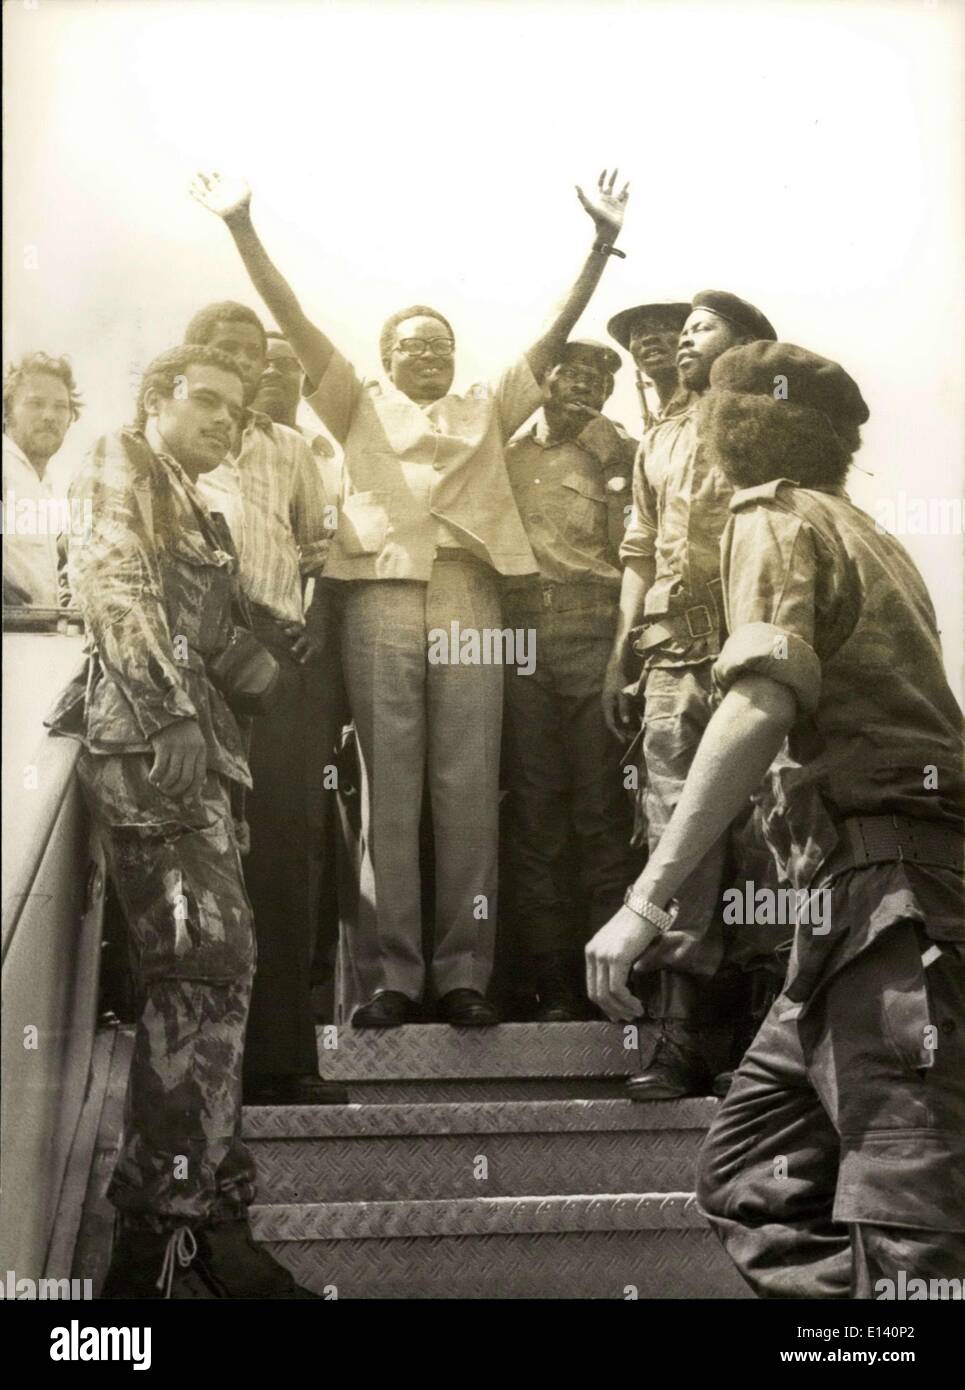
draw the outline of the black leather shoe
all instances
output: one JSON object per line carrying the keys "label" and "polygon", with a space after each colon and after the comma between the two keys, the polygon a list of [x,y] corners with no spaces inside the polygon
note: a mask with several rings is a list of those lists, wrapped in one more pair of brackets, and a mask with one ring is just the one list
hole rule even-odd
{"label": "black leather shoe", "polygon": [[317,1075],[307,1074],[260,1077],[245,1085],[243,1089],[243,1104],[250,1106],[265,1106],[347,1104],[349,1100],[348,1091],[343,1085],[329,1081]]}
{"label": "black leather shoe", "polygon": [[661,1034],[649,1066],[645,1071],[628,1079],[625,1086],[628,1097],[634,1101],[664,1101],[711,1094],[714,1078],[696,1045],[696,1036],[678,1026],[672,1035],[668,1030]]}
{"label": "black leather shoe", "polygon": [[440,1020],[457,1027],[488,1027],[498,1025],[501,1020],[496,1009],[480,992],[467,988],[450,990],[438,1000],[438,1011]]}
{"label": "black leather shoe", "polygon": [[353,1028],[390,1028],[417,1021],[421,1015],[418,1006],[403,993],[391,990],[380,990],[366,1003],[357,1008],[352,1016],[351,1023]]}

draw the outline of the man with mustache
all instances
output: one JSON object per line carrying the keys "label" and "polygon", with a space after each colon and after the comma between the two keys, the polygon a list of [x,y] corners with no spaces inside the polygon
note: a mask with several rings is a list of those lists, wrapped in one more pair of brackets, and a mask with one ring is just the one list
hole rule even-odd
{"label": "man with mustache", "polygon": [[[604,687],[604,708],[612,731],[626,735],[636,716],[626,692],[632,651],[643,658],[645,809],[650,852],[654,853],[681,793],[689,767],[712,712],[711,670],[722,643],[723,612],[720,601],[719,546],[733,489],[700,448],[696,412],[715,360],[734,345],[777,336],[762,312],[731,293],[713,290],[696,295],[680,336],[677,360],[680,386],[693,394],[689,405],[663,419],[645,434],[634,470],[633,509],[620,552],[625,565],[616,635]],[[729,990],[741,984],[724,969],[725,945],[721,910],[728,846],[723,836],[701,862],[687,886],[680,931],[651,952],[637,967],[638,986],[647,1002],[646,1014],[661,1025],[653,1055],[627,1086],[633,1100],[662,1100],[709,1093],[716,1075],[728,1067],[733,1028]]]}
{"label": "man with mustache", "polygon": [[[676,358],[680,333],[691,311],[691,304],[682,302],[656,302],[636,306],[622,311],[609,320],[606,330],[630,355],[634,363],[644,434],[668,414],[686,408],[692,393],[680,387]],[[628,756],[634,758],[636,781],[633,797],[634,808],[633,845],[646,847],[648,838],[645,805],[647,782],[646,767],[642,745],[642,728],[635,728]],[[631,679],[622,699],[621,707],[630,725],[642,724],[642,701],[639,697],[638,680]],[[627,505],[626,520],[630,519]]]}
{"label": "man with mustache", "polygon": [[231,537],[221,517],[208,511],[196,484],[222,462],[243,417],[243,379],[232,358],[204,346],[182,346],[162,355],[147,367],[138,394],[138,424],[98,440],[71,486],[71,500],[90,504],[91,533],[67,538],[69,585],[86,624],[90,647],[86,667],[61,696],[47,722],[53,731],[81,742],[77,771],[127,926],[132,972],[139,1003],[124,1142],[108,1191],[121,1219],[103,1298],[287,1298],[300,1296],[288,1272],[253,1244],[246,1216],[255,1191],[255,1163],[240,1137],[242,1054],[255,959],[252,911],[244,886],[236,827],[241,795],[251,782],[242,733],[222,688],[221,660],[239,638],[237,564]]}
{"label": "man with mustache", "polygon": [[[2,474],[4,521],[3,566],[3,603],[53,608],[58,606],[57,532],[52,514],[56,499],[47,472],[51,459],[59,452],[71,424],[79,417],[81,404],[70,363],[65,357],[55,358],[36,351],[9,369],[3,387],[4,425],[2,452]],[[30,502],[37,523],[29,528],[17,524],[17,501]]]}
{"label": "man with mustache", "polygon": [[252,724],[249,754],[253,786],[245,805],[251,845],[245,857],[245,877],[255,916],[259,958],[251,1004],[244,1064],[245,1098],[247,1104],[343,1104],[348,1098],[345,1088],[320,1077],[310,986],[310,961],[318,923],[318,880],[314,837],[320,833],[319,778],[331,752],[318,743],[321,655],[307,633],[302,582],[322,569],[334,520],[314,457],[302,433],[253,407],[257,392],[264,389],[268,339],[257,315],[247,306],[225,301],[206,306],[195,315],[185,333],[185,342],[205,344],[229,355],[243,377],[246,407],[234,447],[223,463],[203,479],[200,488],[210,507],[226,516],[239,553],[240,583],[250,608],[253,631],[281,665],[280,687],[271,711]]}
{"label": "man with mustache", "polygon": [[[440,1019],[457,1026],[492,1026],[499,1016],[485,996],[492,970],[497,904],[498,787],[503,681],[501,665],[429,662],[430,633],[457,626],[469,634],[501,628],[498,576],[534,573],[537,566],[513,501],[501,446],[541,403],[540,383],[597,286],[622,224],[627,188],[616,194],[616,173],[601,176],[594,199],[578,194],[594,225],[594,243],[578,278],[548,331],[494,387],[479,383],[463,395],[452,394],[455,342],[449,321],[429,305],[411,305],[389,317],[378,343],[385,377],[364,383],[321,330],[308,320],[290,287],[270,261],[252,225],[247,185],[201,174],[192,190],[202,203],[225,220],[255,287],[298,355],[312,389],[308,401],[345,452],[345,482],[339,524],[324,574],[344,585],[343,665],[361,756],[364,824],[359,913],[351,955],[364,1005],[352,1015],[356,1027],[395,1027],[417,1017],[429,972]],[[436,878],[435,948],[430,973],[423,957],[418,853],[421,806],[426,773],[432,809]]]}
{"label": "man with mustache", "polygon": [[619,745],[604,724],[600,695],[617,615],[621,574],[618,552],[623,533],[623,513],[636,445],[623,429],[602,414],[621,363],[617,353],[599,342],[570,339],[545,379],[542,418],[505,450],[509,479],[540,570],[538,576],[505,579],[502,610],[507,627],[531,632],[537,654],[533,669],[510,668],[506,676],[506,829],[503,841],[504,912],[525,955],[523,975],[537,997],[536,1021],[559,1022],[587,1017],[587,1002],[582,984],[582,948],[589,936],[613,915],[634,872],[630,808],[625,792]]}

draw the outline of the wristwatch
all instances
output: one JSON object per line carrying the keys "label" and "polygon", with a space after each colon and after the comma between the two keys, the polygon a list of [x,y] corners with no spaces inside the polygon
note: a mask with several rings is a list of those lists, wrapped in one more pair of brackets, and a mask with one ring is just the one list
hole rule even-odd
{"label": "wristwatch", "polygon": [[632,912],[656,926],[661,933],[667,932],[672,926],[679,910],[679,905],[676,900],[671,900],[669,912],[659,908],[647,900],[644,894],[637,890],[635,886],[631,886],[626,892],[624,899],[624,903]]}
{"label": "wristwatch", "polygon": [[615,256],[625,260],[626,253],[612,244],[598,239],[594,244],[592,248],[593,252],[599,254],[606,256]]}

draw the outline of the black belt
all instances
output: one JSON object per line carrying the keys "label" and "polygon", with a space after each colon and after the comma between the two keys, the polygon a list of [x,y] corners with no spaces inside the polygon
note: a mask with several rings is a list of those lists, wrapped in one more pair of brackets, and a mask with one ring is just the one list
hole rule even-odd
{"label": "black belt", "polygon": [[503,607],[519,612],[566,611],[596,607],[602,604],[611,604],[615,610],[619,605],[620,586],[593,581],[559,583],[546,581],[541,583],[503,589]]}
{"label": "black belt", "polygon": [[821,880],[830,879],[847,870],[885,862],[905,862],[950,869],[962,874],[965,863],[965,831],[947,823],[895,815],[849,817],[837,823],[839,843],[820,872]]}
{"label": "black belt", "polygon": [[672,640],[687,642],[712,635],[716,637],[722,624],[722,604],[719,596],[722,589],[722,580],[716,579],[708,582],[707,586],[712,600],[712,605],[698,604],[661,619],[645,623],[643,627],[633,631],[632,646],[636,653],[641,656],[651,649]]}

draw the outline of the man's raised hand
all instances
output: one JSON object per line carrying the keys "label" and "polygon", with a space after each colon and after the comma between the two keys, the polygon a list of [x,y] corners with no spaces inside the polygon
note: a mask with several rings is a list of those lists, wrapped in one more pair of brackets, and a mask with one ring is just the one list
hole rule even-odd
{"label": "man's raised hand", "polygon": [[625,208],[628,200],[629,183],[617,194],[613,192],[619,170],[615,169],[609,175],[606,169],[600,175],[595,195],[589,198],[578,185],[576,191],[581,204],[593,220],[599,236],[612,242],[623,225]]}
{"label": "man's raised hand", "polygon": [[216,172],[209,173],[198,172],[190,185],[190,193],[200,204],[223,219],[228,219],[233,215],[247,209],[251,198],[251,189],[245,180],[237,177],[223,176]]}

